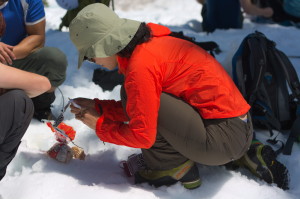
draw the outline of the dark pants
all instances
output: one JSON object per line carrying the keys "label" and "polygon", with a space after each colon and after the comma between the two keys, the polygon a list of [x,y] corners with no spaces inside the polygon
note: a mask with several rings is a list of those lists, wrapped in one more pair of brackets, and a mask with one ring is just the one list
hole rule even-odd
{"label": "dark pants", "polygon": [[201,13],[203,20],[202,24],[203,30],[204,31],[208,32],[212,32],[216,29],[242,28],[243,24],[243,18],[242,14],[239,0],[207,0],[205,4],[203,6]]}
{"label": "dark pants", "polygon": [[19,147],[20,141],[27,129],[31,120],[33,113],[33,105],[31,99],[27,97],[27,96],[23,91],[19,90],[12,90],[0,96],[0,141],[0,180],[3,178],[6,172],[7,165],[9,164],[14,157]]}
{"label": "dark pants", "polygon": [[[253,132],[251,120],[247,122],[242,121],[240,118],[216,119],[208,120],[202,119],[198,112],[191,106],[182,100],[163,92],[160,99],[160,107],[158,117],[158,123],[156,140],[153,146],[149,149],[141,149],[146,163],[149,168],[155,170],[163,170],[175,168],[189,159],[205,165],[222,165],[234,160],[241,158],[247,151],[252,141]],[[124,107],[126,104],[126,94],[124,89],[122,86],[121,93],[121,97]]]}

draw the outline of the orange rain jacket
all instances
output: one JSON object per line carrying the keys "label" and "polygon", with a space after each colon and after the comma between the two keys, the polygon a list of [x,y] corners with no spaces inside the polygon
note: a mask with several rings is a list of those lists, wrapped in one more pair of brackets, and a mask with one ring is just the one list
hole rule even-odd
{"label": "orange rain jacket", "polygon": [[100,112],[98,104],[102,106],[103,115],[98,119],[96,129],[96,134],[102,141],[137,148],[149,148],[154,144],[157,131],[157,121],[160,102],[160,96],[162,92],[170,93],[182,99],[197,109],[202,118],[208,119],[237,117],[247,113],[250,107],[239,92],[231,78],[219,63],[208,53],[196,45],[184,40],[168,36],[171,31],[166,27],[156,24],[151,23],[147,25],[151,28],[153,37],[149,42],[138,45],[129,59],[118,57],[119,70],[125,77],[125,82],[124,84],[127,96],[127,101],[126,110],[128,117],[124,114],[121,101],[95,99],[96,103],[96,109]]}

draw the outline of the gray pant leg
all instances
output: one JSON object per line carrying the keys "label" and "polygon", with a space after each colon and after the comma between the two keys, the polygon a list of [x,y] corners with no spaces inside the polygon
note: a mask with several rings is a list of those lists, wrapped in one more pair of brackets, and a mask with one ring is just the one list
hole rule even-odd
{"label": "gray pant leg", "polygon": [[0,96],[0,127],[1,125],[0,132],[0,181],[4,177],[6,170],[7,166],[14,157],[17,151],[20,141],[27,129],[29,125],[32,118],[33,112],[33,105],[31,99],[27,97],[27,96],[23,91],[19,90],[12,90]]}
{"label": "gray pant leg", "polygon": [[22,59],[14,60],[12,66],[20,69],[38,74],[45,76],[49,79],[51,84],[53,87],[57,87],[62,84],[65,80],[66,76],[67,61],[66,57],[63,52],[56,48],[52,47],[44,47],[32,53],[26,57]]}

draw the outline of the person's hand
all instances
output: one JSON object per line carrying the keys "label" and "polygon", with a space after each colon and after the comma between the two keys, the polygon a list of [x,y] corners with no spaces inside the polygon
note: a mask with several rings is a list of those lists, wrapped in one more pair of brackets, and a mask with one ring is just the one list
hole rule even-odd
{"label": "person's hand", "polygon": [[268,7],[267,7],[263,9],[263,16],[269,18],[273,16],[274,12],[272,8]]}
{"label": "person's hand", "polygon": [[[95,101],[91,99],[85,98],[74,98],[73,101],[78,105],[83,108],[94,108],[95,106]],[[71,111],[72,109],[77,110],[74,108],[76,108],[71,102],[70,109],[71,107]]]}
{"label": "person's hand", "polygon": [[2,42],[0,42],[0,62],[4,64],[8,64],[11,65],[13,60],[17,59],[16,58],[15,54],[13,52],[13,48],[15,47],[6,44]]}
{"label": "person's hand", "polygon": [[95,130],[96,129],[96,125],[98,118],[102,115],[98,113],[95,108],[95,101],[91,99],[85,98],[76,98],[72,100],[75,101],[73,102],[80,106],[80,108],[77,107],[71,103],[70,107],[71,109],[71,114],[72,112],[75,116],[75,118],[81,121],[85,124],[91,128]]}
{"label": "person's hand", "polygon": [[96,130],[96,127],[97,121],[101,115],[93,108],[89,108],[85,109],[81,109],[81,111],[79,113],[75,114],[75,118],[81,121],[86,125],[92,129]]}
{"label": "person's hand", "polygon": [[95,105],[95,101],[91,99],[85,98],[76,98],[71,100],[75,103],[76,103],[76,105],[72,103],[70,105],[71,113],[76,114],[74,115],[81,114],[83,110],[90,109],[94,109]]}

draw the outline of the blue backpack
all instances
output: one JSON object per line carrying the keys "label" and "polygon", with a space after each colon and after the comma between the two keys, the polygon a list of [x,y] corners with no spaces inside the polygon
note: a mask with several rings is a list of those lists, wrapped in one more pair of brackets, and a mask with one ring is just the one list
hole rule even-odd
{"label": "blue backpack", "polygon": [[[290,155],[292,150],[293,143],[300,137],[300,83],[296,71],[286,55],[281,51],[277,49],[275,43],[267,38],[263,33],[257,31],[245,37],[236,53],[233,57],[232,64],[233,79],[236,85],[246,100],[251,106],[250,112],[254,127],[268,129],[272,137],[273,135],[273,130],[290,132],[287,140],[277,152],[278,153],[283,152],[283,154]],[[268,142],[275,143],[279,141],[275,139],[269,139]]]}

